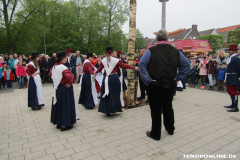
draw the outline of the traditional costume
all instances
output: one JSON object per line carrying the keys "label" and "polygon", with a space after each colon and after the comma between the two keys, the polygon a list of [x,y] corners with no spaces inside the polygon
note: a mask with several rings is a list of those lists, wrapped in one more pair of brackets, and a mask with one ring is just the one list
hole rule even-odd
{"label": "traditional costume", "polygon": [[[96,81],[97,80],[99,85],[100,85],[101,88],[102,84],[104,72],[104,69],[102,69],[102,71],[97,73],[96,77]],[[94,68],[95,70],[96,72],[97,70],[98,69],[100,65],[97,63]]]}
{"label": "traditional costume", "polygon": [[[228,106],[225,106],[225,108],[231,108],[231,109],[226,111],[231,112],[237,112],[239,111],[238,106],[238,96],[239,94],[238,89],[240,73],[240,59],[237,55],[236,53],[232,55],[231,55],[229,60],[228,63],[226,73],[226,83],[227,91],[231,97],[232,105]],[[229,50],[238,50],[238,46],[234,44],[232,44],[231,46],[230,44]]]}
{"label": "traditional costume", "polygon": [[[123,62],[118,59],[111,56],[108,58],[110,59],[105,58],[103,59],[101,64],[96,72],[97,73],[101,72],[104,67],[105,70],[105,74],[103,79],[103,83],[101,89],[101,96],[99,108],[98,112],[106,113],[109,117],[110,113],[122,112],[122,107],[124,106],[123,95],[123,89],[122,84],[123,80],[121,76],[120,78],[117,73],[119,70],[119,68],[134,69],[134,67],[123,63]],[[107,51],[110,55],[113,51],[113,47],[107,47],[106,49]]]}
{"label": "traditional costume", "polygon": [[[94,67],[91,62],[87,59],[86,59],[83,64],[83,74],[80,81],[79,90],[81,87],[81,91],[79,99],[79,104],[82,104],[85,108],[89,109],[93,109],[98,103],[98,94],[96,93],[100,93],[101,89],[98,83],[99,82],[95,80],[94,73]],[[93,57],[93,53],[88,53],[86,58]]]}
{"label": "traditional costume", "polygon": [[[74,124],[77,122],[75,121],[80,119],[79,114],[77,101],[76,96],[73,85],[74,81],[74,77],[72,73],[70,71],[60,60],[66,57],[67,57],[65,51],[61,51],[57,53],[57,61],[53,67],[50,71],[49,75],[50,75],[53,81],[52,107],[51,116],[51,121],[54,125],[57,124],[57,128],[60,129],[61,127],[61,131],[72,129]],[[68,83],[72,86],[68,88],[64,85]]]}
{"label": "traditional costume", "polygon": [[[44,100],[42,86],[40,75],[40,71],[39,68],[36,67],[32,61],[27,65],[26,72],[29,76],[28,87],[28,97],[27,95],[28,103],[28,107],[31,107],[33,111],[34,110],[37,110],[42,109],[40,108],[44,106]],[[36,57],[40,57],[39,56],[38,52],[34,52],[31,54],[32,58]],[[36,76],[32,77],[33,74],[36,74]]]}

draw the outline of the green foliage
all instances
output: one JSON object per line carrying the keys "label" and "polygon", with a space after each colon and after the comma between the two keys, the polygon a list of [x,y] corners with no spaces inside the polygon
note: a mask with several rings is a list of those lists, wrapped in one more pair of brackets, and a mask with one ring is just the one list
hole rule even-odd
{"label": "green foliage", "polygon": [[[59,0],[23,0],[21,4],[20,4],[19,0],[17,5],[24,5],[24,7],[19,7],[16,11],[15,9],[14,20],[10,25],[9,29],[11,33],[11,40],[13,43],[13,49],[14,53],[30,55],[29,54],[36,50],[40,53],[44,53],[44,31],[45,29],[46,50],[49,55],[60,50],[64,50],[69,47],[72,49],[72,53],[79,49],[82,54],[85,54],[90,51],[98,54],[102,54],[107,46],[113,45],[114,50],[122,50],[122,43],[121,38],[123,41],[123,47],[126,53],[127,43],[127,39],[126,35],[122,33],[121,27],[125,22],[129,13],[128,0],[71,0],[67,1]],[[5,24],[0,28],[0,53],[8,53],[9,49],[8,45],[9,41],[7,37],[7,28]],[[26,17],[30,12],[31,14],[26,19]],[[9,7],[9,13],[11,8]]]}
{"label": "green foliage", "polygon": [[229,31],[227,34],[227,46],[225,47],[229,47],[230,44],[235,44],[239,45],[240,43],[240,30],[232,30],[234,31]]}
{"label": "green foliage", "polygon": [[148,47],[145,45],[144,36],[143,35],[137,27],[136,32],[136,38],[135,49],[135,53],[139,53],[140,49],[143,48]]}
{"label": "green foliage", "polygon": [[209,53],[211,54],[215,54],[217,50],[222,48],[223,42],[223,36],[221,35],[205,35],[203,36],[198,36],[197,39],[208,40],[209,43],[213,50],[214,51]]}

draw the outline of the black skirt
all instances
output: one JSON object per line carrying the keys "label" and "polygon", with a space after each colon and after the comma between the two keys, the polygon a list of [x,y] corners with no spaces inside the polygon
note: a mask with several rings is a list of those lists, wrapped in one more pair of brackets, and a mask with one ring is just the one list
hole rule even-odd
{"label": "black skirt", "polygon": [[76,118],[75,105],[75,101],[73,91],[73,86],[69,87],[70,88],[65,87],[65,84],[59,84],[59,85],[56,91],[56,95],[57,101],[55,105],[52,104],[51,119],[51,123],[56,124],[59,126],[70,126],[75,123],[76,123]]}
{"label": "black skirt", "polygon": [[39,108],[44,106],[44,104],[40,105],[38,103],[37,91],[37,87],[33,78],[34,77],[30,77],[29,79],[28,94],[28,107],[35,108]]}
{"label": "black skirt", "polygon": [[102,97],[105,92],[105,81],[106,75],[104,76],[102,85],[101,90],[101,97],[99,106],[99,110],[97,111],[108,114],[112,113],[121,112],[122,112],[122,107],[120,99],[121,85],[119,78],[117,74],[112,74],[114,75],[110,75],[108,79],[109,91],[109,95],[104,98],[102,98]]}
{"label": "black skirt", "polygon": [[79,99],[79,104],[81,104],[86,108],[94,108],[95,106],[95,105],[92,94],[91,84],[92,80],[91,79],[91,75],[89,74],[83,74],[82,80],[82,84],[81,91]]}

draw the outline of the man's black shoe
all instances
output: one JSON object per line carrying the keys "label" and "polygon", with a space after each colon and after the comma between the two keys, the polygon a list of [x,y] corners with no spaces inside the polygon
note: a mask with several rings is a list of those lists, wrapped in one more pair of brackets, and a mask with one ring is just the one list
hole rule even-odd
{"label": "man's black shoe", "polygon": [[42,108],[40,107],[35,107],[37,108],[32,108],[32,110],[40,110]]}
{"label": "man's black shoe", "polygon": [[233,106],[231,105],[229,106],[223,106],[226,108],[233,108]]}
{"label": "man's black shoe", "polygon": [[73,126],[68,126],[66,127],[61,127],[61,131],[64,131],[69,130],[73,128]]}
{"label": "man's black shoe", "polygon": [[156,139],[151,136],[151,132],[149,131],[146,132],[146,133],[148,137],[153,138],[151,139],[158,140],[159,142],[160,138],[158,139]]}
{"label": "man's black shoe", "polygon": [[111,116],[110,112],[109,114],[106,114],[106,116],[110,117]]}
{"label": "man's black shoe", "polygon": [[58,125],[57,126],[56,128],[59,129],[62,127]]}
{"label": "man's black shoe", "polygon": [[239,112],[239,110],[234,108],[231,109],[226,111],[231,112]]}
{"label": "man's black shoe", "polygon": [[170,131],[167,131],[169,135],[173,135],[174,133],[174,131],[168,132]]}
{"label": "man's black shoe", "polygon": [[139,100],[145,99],[146,98],[140,97],[136,98]]}

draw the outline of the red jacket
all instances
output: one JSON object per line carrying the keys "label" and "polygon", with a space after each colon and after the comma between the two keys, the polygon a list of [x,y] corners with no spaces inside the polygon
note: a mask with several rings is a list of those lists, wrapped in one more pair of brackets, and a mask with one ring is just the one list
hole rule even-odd
{"label": "red jacket", "polygon": [[23,66],[17,66],[16,71],[16,75],[20,77],[27,75],[26,74],[25,70]]}
{"label": "red jacket", "polygon": [[93,58],[92,63],[93,66],[95,66],[97,62],[98,58]]}
{"label": "red jacket", "polygon": [[[10,71],[10,80],[13,81],[14,80],[12,71]],[[4,81],[6,81],[7,76],[7,72],[6,74],[7,71],[4,71]]]}

